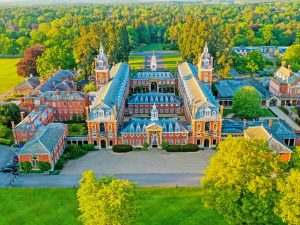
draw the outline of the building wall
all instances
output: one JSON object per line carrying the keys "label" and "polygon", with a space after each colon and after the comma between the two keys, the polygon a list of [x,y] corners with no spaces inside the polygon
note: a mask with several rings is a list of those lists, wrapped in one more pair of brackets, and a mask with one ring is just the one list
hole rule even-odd
{"label": "building wall", "polygon": [[102,87],[109,82],[110,77],[109,72],[109,70],[95,70],[96,80],[97,91],[98,90],[102,89],[100,88]]}
{"label": "building wall", "polygon": [[33,88],[30,88],[26,89],[15,89],[15,91],[14,91],[16,95],[21,95],[25,96],[31,94],[33,92]]}
{"label": "building wall", "polygon": [[[128,108],[129,114],[150,114],[153,107],[153,103],[149,104],[132,104],[128,103]],[[181,112],[181,108],[179,103],[173,103],[171,104],[156,104],[159,114],[177,114]]]}
{"label": "building wall", "polygon": [[88,105],[88,100],[87,98],[83,100],[58,100],[52,101],[41,99],[41,104],[46,104],[51,107],[53,108],[54,114],[54,120],[62,122],[68,120],[72,120],[72,119],[74,115],[79,116],[83,119],[85,119],[85,109]]}

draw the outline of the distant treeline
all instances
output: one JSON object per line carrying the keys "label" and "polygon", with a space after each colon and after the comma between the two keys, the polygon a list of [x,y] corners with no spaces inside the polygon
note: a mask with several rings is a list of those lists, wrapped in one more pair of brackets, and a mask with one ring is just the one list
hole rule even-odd
{"label": "distant treeline", "polygon": [[196,4],[124,4],[88,6],[40,7],[5,8],[0,9],[0,54],[9,55],[23,54],[27,48],[37,43],[43,44],[47,49],[40,58],[40,74],[47,73],[50,68],[67,68],[82,67],[88,74],[91,70],[93,59],[98,50],[100,41],[102,42],[111,62],[127,61],[130,51],[137,48],[141,45],[156,42],[163,43],[166,49],[181,50],[184,59],[191,61],[196,60],[204,45],[207,40],[211,52],[217,60],[217,69],[221,75],[227,73],[232,62],[231,47],[235,46],[282,45],[286,46],[300,42],[300,2],[277,2],[275,3],[239,4],[214,4],[210,5]]}

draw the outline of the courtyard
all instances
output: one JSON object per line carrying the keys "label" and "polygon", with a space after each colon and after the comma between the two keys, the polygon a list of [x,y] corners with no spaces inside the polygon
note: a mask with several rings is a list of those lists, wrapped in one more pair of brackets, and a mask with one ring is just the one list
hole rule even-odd
{"label": "courtyard", "polygon": [[161,150],[152,150],[146,151],[135,151],[127,153],[115,153],[110,150],[101,150],[89,153],[83,157],[76,160],[71,160],[66,163],[64,168],[61,172],[60,175],[78,175],[87,170],[94,170],[96,174],[173,174],[203,174],[204,169],[208,166],[210,157],[216,152],[213,150],[206,150],[195,152],[186,153],[184,152],[172,153]]}

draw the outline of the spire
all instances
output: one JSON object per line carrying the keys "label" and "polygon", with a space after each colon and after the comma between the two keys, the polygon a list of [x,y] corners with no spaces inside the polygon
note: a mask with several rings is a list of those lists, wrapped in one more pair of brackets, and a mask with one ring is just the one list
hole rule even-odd
{"label": "spire", "polygon": [[153,50],[153,54],[151,60],[151,66],[150,64],[151,71],[156,71],[157,67],[156,56],[155,58],[154,52]]}
{"label": "spire", "polygon": [[151,121],[157,121],[158,119],[158,111],[156,107],[156,106],[155,102],[151,111]]}
{"label": "spire", "polygon": [[208,53],[208,46],[207,42],[205,42],[204,53]]}
{"label": "spire", "polygon": [[100,42],[99,54],[104,54],[104,52],[102,42]]}

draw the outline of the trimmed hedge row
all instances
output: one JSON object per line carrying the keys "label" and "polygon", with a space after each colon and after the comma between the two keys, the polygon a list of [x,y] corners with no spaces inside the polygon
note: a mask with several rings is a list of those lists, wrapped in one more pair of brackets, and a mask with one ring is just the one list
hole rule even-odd
{"label": "trimmed hedge row", "polygon": [[12,141],[10,139],[0,138],[0,144],[7,145],[11,145],[12,143]]}
{"label": "trimmed hedge row", "polygon": [[166,149],[167,152],[195,152],[199,150],[199,149],[198,145],[194,144],[187,144],[185,145],[169,145]]}
{"label": "trimmed hedge row", "polygon": [[133,150],[133,147],[130,145],[120,144],[118,145],[113,145],[113,149],[112,147],[113,152],[123,153],[124,152],[129,152]]}

